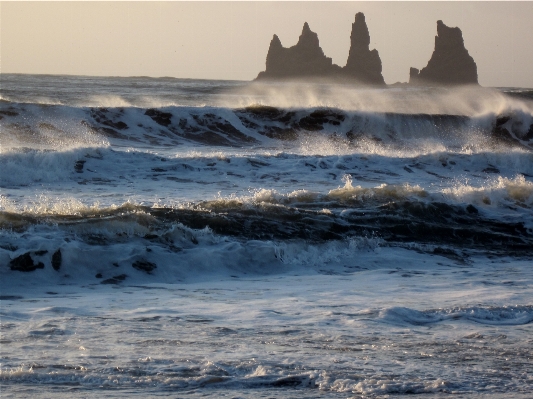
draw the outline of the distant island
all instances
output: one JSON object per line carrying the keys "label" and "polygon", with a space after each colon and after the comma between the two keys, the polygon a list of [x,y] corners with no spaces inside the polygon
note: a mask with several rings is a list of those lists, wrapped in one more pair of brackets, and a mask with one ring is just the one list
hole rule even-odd
{"label": "distant island", "polygon": [[[297,44],[289,48],[283,47],[278,36],[274,35],[270,44],[266,59],[266,69],[258,74],[256,80],[260,81],[277,80],[313,80],[351,83],[368,86],[386,86],[382,73],[382,62],[376,49],[370,50],[370,37],[364,14],[356,13],[350,37],[351,44],[346,65],[342,67],[332,63],[332,59],[326,56],[319,44],[318,34],[310,30],[309,24],[305,22]],[[448,86],[453,85],[478,84],[477,65],[465,47],[461,30],[457,27],[453,28],[446,26],[440,19],[437,23],[437,33],[434,51],[426,67],[421,70],[411,67],[409,85],[419,86],[430,85]]]}

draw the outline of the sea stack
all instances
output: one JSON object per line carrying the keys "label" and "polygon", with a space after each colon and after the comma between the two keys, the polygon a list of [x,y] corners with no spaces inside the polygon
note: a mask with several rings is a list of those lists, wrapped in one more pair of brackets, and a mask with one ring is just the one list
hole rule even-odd
{"label": "sea stack", "polygon": [[351,44],[347,64],[344,68],[332,63],[332,59],[326,56],[320,46],[318,36],[315,32],[312,32],[307,22],[304,25],[297,44],[289,48],[283,47],[278,36],[274,35],[271,41],[266,60],[266,70],[260,73],[255,80],[298,80],[311,78],[322,81],[329,81],[370,85],[385,85],[382,73],[382,66],[378,51],[369,49],[370,39],[368,28],[363,13],[356,13],[355,21],[352,25]]}
{"label": "sea stack", "polygon": [[385,83],[382,74],[382,64],[377,49],[369,50],[370,41],[370,37],[364,14],[358,12],[355,16],[355,21],[352,25],[351,37],[351,44],[347,63],[343,70],[345,74],[363,84],[384,85]]}
{"label": "sea stack", "polygon": [[448,27],[440,19],[437,23],[437,36],[435,36],[435,46],[434,51],[426,67],[421,70],[414,68],[410,68],[410,78],[409,83],[415,85],[444,85],[451,86],[455,85],[478,84],[477,67],[476,63],[465,48],[461,30],[457,27]]}
{"label": "sea stack", "polygon": [[276,34],[271,41],[266,60],[266,70],[258,74],[257,80],[272,79],[294,79],[314,77],[318,78],[330,76],[336,69],[341,69],[337,66],[332,64],[332,59],[325,56],[323,51],[320,46],[318,36],[315,32],[312,32],[307,22],[305,22],[298,43],[294,46],[287,48],[283,47],[280,40]]}

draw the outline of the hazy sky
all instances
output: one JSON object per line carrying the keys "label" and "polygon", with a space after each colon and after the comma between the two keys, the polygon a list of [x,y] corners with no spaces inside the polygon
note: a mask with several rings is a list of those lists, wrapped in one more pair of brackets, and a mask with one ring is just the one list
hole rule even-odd
{"label": "hazy sky", "polygon": [[411,65],[420,69],[426,65],[433,51],[437,20],[442,19],[446,25],[461,27],[466,47],[477,64],[480,84],[484,86],[510,86],[533,87],[533,2],[266,2],[5,2],[1,3],[1,73],[69,74],[121,76],[166,76],[190,78],[251,80],[265,67],[265,59],[271,38],[275,32],[286,47],[296,44],[304,22],[308,22],[312,30],[318,33],[321,46],[327,56],[340,66],[345,66],[349,50],[351,25],[357,12],[364,12],[371,36],[371,48],[378,49],[383,65],[383,74],[386,82],[407,81]]}

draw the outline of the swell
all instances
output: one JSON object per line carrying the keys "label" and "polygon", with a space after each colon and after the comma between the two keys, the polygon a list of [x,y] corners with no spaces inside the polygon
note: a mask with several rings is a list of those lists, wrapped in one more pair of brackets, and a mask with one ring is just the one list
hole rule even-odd
{"label": "swell", "polygon": [[295,141],[306,135],[323,135],[354,145],[369,142],[405,146],[416,146],[427,140],[460,147],[471,142],[489,148],[500,146],[516,146],[529,150],[533,149],[533,120],[531,112],[520,108],[508,109],[503,112],[490,111],[476,116],[441,114],[349,111],[337,108],[322,107],[298,108],[283,108],[259,105],[240,108],[210,107],[179,107],[175,106],[155,108],[117,107],[74,107],[62,105],[44,105],[4,102],[0,106],[0,122],[3,133],[3,140],[8,145],[10,141],[37,143],[57,136],[84,141],[90,136],[104,138],[118,145],[177,146],[188,143],[216,146],[238,147],[272,143],[272,140]]}

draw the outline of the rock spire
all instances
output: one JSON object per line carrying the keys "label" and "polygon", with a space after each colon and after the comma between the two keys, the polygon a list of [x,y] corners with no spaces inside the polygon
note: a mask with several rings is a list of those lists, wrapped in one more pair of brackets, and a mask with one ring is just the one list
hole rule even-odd
{"label": "rock spire", "polygon": [[277,35],[274,35],[269,48],[266,61],[266,70],[258,75],[258,79],[293,79],[311,77],[322,77],[329,76],[334,68],[332,64],[332,59],[325,56],[319,44],[318,35],[311,30],[307,22],[305,22],[297,44],[289,48],[284,48],[281,43]]}
{"label": "rock spire", "polygon": [[453,85],[478,84],[477,67],[476,63],[465,48],[461,30],[457,27],[448,27],[440,19],[437,23],[437,36],[435,36],[435,47],[432,55],[426,67],[421,70],[414,68],[410,68],[410,84],[421,85],[435,84],[440,85]]}
{"label": "rock spire", "polygon": [[384,81],[381,74],[382,66],[377,50],[369,51],[370,38],[364,15],[361,13],[357,13],[352,27],[350,52],[347,65],[343,68],[332,63],[332,58],[326,57],[320,46],[317,34],[311,30],[307,22],[303,26],[302,32],[296,45],[289,48],[283,47],[277,35],[274,35],[269,48],[266,61],[266,70],[258,74],[257,80],[274,79],[304,79],[313,78],[323,80],[349,82],[362,84],[383,85]]}
{"label": "rock spire", "polygon": [[384,85],[385,83],[382,74],[382,64],[377,49],[369,50],[370,41],[370,37],[364,14],[359,12],[355,16],[355,21],[352,25],[350,50],[346,66],[343,69],[346,75],[351,77],[362,83],[371,84]]}

